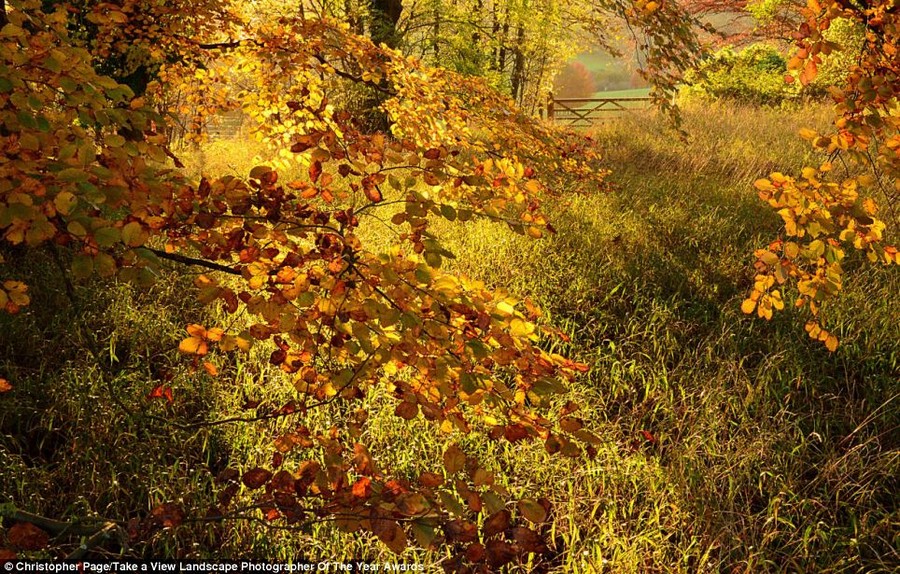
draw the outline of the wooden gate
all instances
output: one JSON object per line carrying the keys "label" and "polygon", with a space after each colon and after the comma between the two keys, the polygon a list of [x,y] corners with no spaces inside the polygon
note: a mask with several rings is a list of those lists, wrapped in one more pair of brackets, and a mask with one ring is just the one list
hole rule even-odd
{"label": "wooden gate", "polygon": [[565,125],[577,127],[582,126],[588,126],[602,120],[619,117],[626,112],[648,108],[652,100],[648,97],[581,98],[555,98],[550,94],[546,110],[546,118]]}

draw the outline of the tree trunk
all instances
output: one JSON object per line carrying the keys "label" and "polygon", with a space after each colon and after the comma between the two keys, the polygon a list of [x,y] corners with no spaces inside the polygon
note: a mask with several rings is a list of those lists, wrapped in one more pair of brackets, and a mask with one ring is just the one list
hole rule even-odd
{"label": "tree trunk", "polygon": [[513,69],[511,77],[511,95],[517,103],[521,103],[523,88],[525,77],[525,57],[521,47],[524,40],[524,23],[519,23],[517,28],[516,43],[514,50],[515,55],[513,65]]}
{"label": "tree trunk", "polygon": [[372,0],[371,9],[371,26],[370,37],[375,44],[379,44],[383,43],[392,48],[396,48],[399,44],[400,38],[398,34],[397,27],[402,11],[402,0]]}
{"label": "tree trunk", "polygon": [[509,8],[507,7],[504,12],[504,20],[502,26],[502,34],[500,35],[499,42],[500,47],[499,49],[497,70],[502,73],[506,69],[507,49],[507,40],[509,33]]}

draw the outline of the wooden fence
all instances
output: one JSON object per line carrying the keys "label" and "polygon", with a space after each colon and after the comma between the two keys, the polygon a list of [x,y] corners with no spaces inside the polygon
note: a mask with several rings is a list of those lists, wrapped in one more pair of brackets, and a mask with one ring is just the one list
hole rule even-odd
{"label": "wooden fence", "polygon": [[575,127],[592,125],[596,122],[620,116],[631,111],[649,108],[652,99],[648,97],[579,98],[555,98],[550,94],[546,110],[546,119]]}

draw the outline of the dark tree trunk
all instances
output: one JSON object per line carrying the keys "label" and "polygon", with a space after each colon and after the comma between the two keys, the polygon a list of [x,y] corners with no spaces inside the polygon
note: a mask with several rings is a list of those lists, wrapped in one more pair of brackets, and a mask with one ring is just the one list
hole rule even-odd
{"label": "dark tree trunk", "polygon": [[396,48],[399,44],[400,38],[398,32],[397,27],[402,11],[402,0],[372,0],[371,9],[371,27],[370,36],[373,42],[377,44],[383,43],[392,48]]}
{"label": "dark tree trunk", "polygon": [[511,77],[511,94],[517,103],[521,103],[521,99],[522,95],[525,77],[525,58],[521,47],[524,40],[524,26],[521,22],[517,27],[516,42],[514,50],[515,55],[513,65],[513,69]]}
{"label": "dark tree trunk", "polygon": [[495,71],[499,70],[499,54],[501,43],[499,36],[500,26],[500,22],[498,14],[497,4],[496,0],[492,1],[492,38],[495,43],[493,53],[493,57],[491,65],[493,70]]}
{"label": "dark tree trunk", "polygon": [[497,70],[502,73],[506,69],[507,49],[507,41],[509,33],[509,9],[507,7],[504,13],[504,20],[502,26],[502,33],[499,40],[500,46],[498,57],[498,63]]}

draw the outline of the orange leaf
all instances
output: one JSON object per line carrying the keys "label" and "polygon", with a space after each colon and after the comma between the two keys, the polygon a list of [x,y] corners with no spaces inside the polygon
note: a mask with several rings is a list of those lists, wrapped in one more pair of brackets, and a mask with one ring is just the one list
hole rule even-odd
{"label": "orange leaf", "polygon": [[149,399],[161,398],[166,400],[170,405],[174,403],[174,398],[172,389],[170,387],[162,385],[158,385],[151,390],[147,397]]}
{"label": "orange leaf", "polygon": [[371,485],[371,480],[367,477],[360,477],[353,485],[351,489],[353,496],[360,498],[369,498],[372,492]]}
{"label": "orange leaf", "polygon": [[195,337],[189,337],[184,339],[183,339],[179,345],[179,351],[186,354],[204,355],[208,352],[208,348],[206,342],[199,338]]}
{"label": "orange leaf", "polygon": [[196,324],[189,324],[186,329],[187,333],[194,337],[205,338],[207,333],[206,329],[202,325]]}

